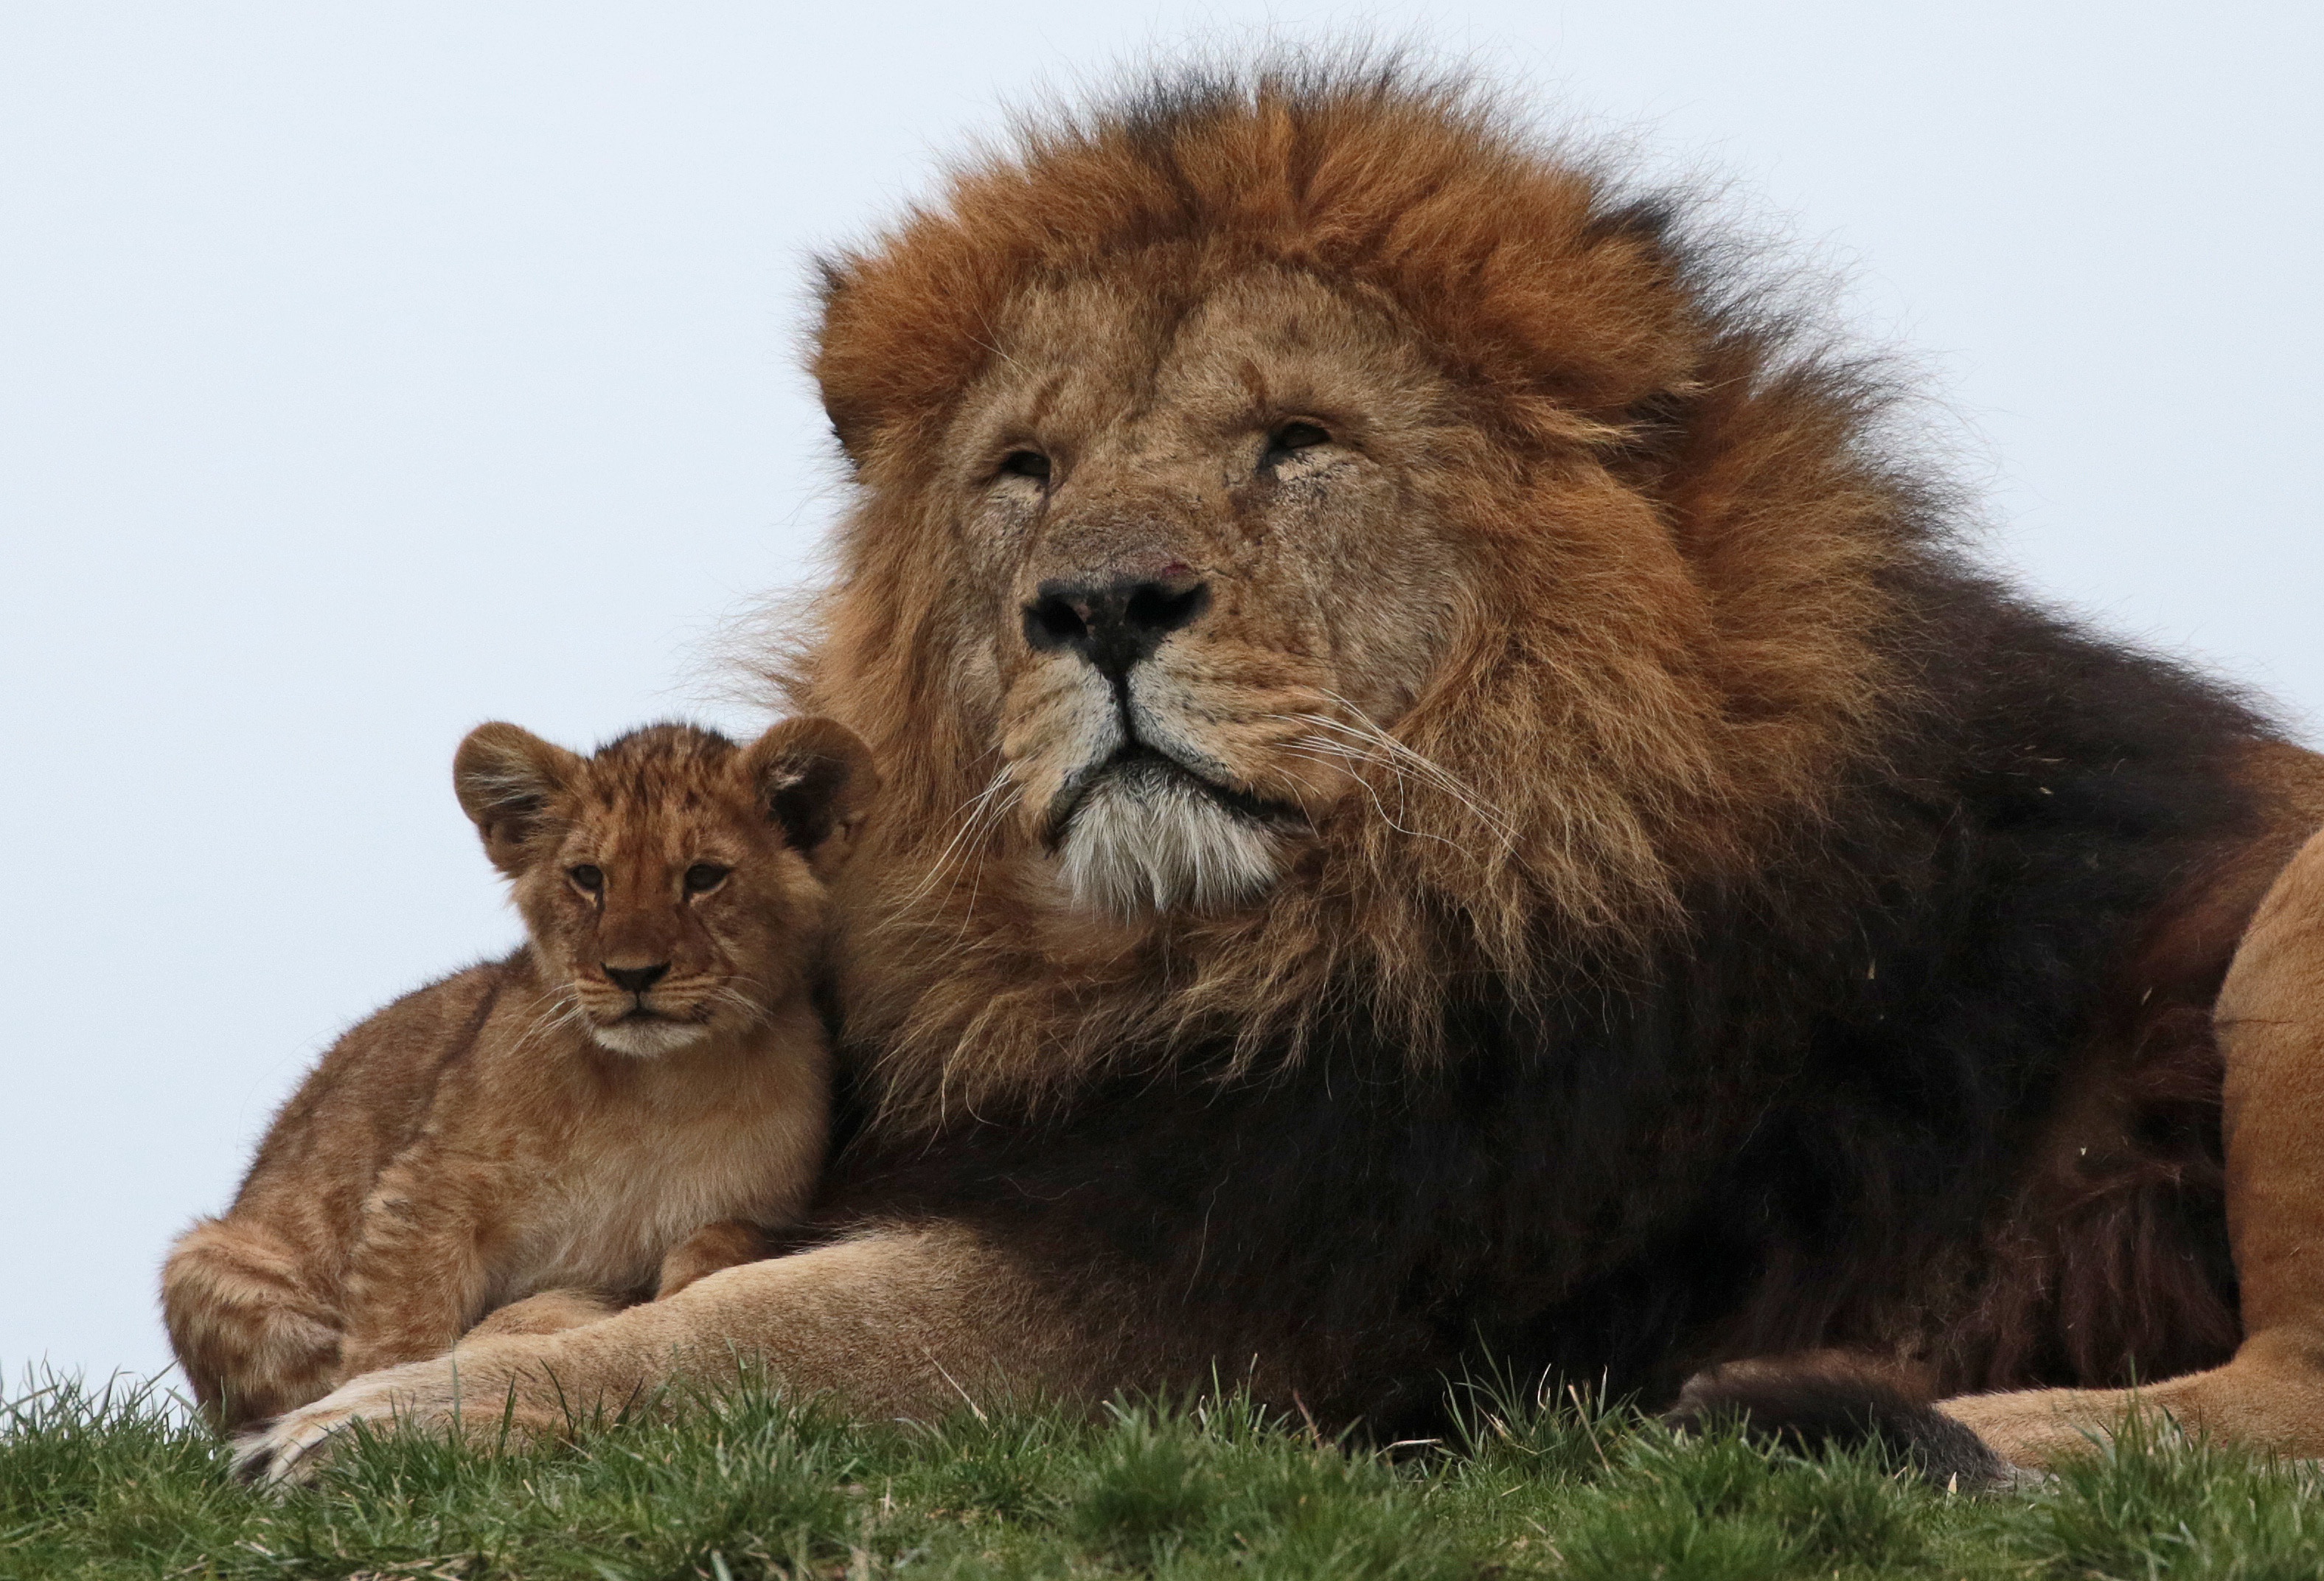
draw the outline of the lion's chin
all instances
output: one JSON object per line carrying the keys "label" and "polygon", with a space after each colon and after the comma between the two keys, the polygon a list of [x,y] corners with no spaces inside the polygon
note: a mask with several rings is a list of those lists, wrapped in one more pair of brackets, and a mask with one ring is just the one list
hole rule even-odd
{"label": "lion's chin", "polygon": [[608,1025],[591,1026],[590,1035],[599,1045],[613,1051],[637,1058],[652,1058],[673,1053],[699,1042],[709,1036],[708,1029],[698,1023],[657,1019],[629,1019]]}
{"label": "lion's chin", "polygon": [[1139,772],[1110,776],[1082,798],[1057,847],[1061,880],[1072,900],[1081,907],[1126,919],[1172,910],[1213,911],[1248,903],[1272,887],[1277,878],[1280,836],[1265,823],[1228,808],[1175,773]]}

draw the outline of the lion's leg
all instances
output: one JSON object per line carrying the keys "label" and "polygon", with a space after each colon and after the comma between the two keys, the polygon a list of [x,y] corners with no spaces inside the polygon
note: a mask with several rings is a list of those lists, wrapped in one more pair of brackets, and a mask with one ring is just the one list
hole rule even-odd
{"label": "lion's leg", "polygon": [[[2245,1342],[2227,1365],[2137,1390],[2136,1402],[2166,1411],[2189,1428],[2301,1456],[2324,1456],[2324,834],[2303,846],[2263,901],[2231,966],[2217,1010],[2226,1071],[2224,1107],[2229,1232],[2238,1276]],[[2014,1462],[2038,1466],[2107,1432],[2133,1403],[2132,1392],[2052,1390],[1956,1398],[1941,1406]]]}
{"label": "lion's leg", "polygon": [[560,1334],[476,1339],[449,1356],[375,1372],[286,1417],[244,1443],[243,1464],[249,1474],[270,1481],[290,1476],[333,1434],[357,1420],[461,1428],[489,1444],[507,1428],[519,1438],[560,1436],[576,1417],[620,1410],[670,1382],[720,1383],[755,1362],[773,1383],[798,1395],[825,1395],[858,1415],[931,1417],[1007,1388],[1081,1394],[1103,1385],[1109,1348],[1074,1325],[1018,1262],[960,1228],[877,1231],[818,1250],[732,1268],[702,1279],[680,1293]]}

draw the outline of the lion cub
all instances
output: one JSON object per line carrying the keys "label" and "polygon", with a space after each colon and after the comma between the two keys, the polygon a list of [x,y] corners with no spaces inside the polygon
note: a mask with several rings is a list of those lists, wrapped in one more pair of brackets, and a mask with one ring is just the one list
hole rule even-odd
{"label": "lion cub", "polygon": [[457,750],[455,788],[529,926],[529,942],[503,960],[466,969],[404,997],[343,1036],[276,1117],[228,1214],[199,1222],[173,1246],[161,1281],[167,1328],[199,1401],[229,1428],[297,1407],[368,1370],[440,1354],[484,1314],[543,1291],[493,1327],[544,1328],[587,1320],[626,1300],[669,1295],[708,1273],[765,1253],[760,1231],[801,1213],[820,1169],[827,1126],[827,1048],[807,982],[823,929],[826,882],[844,859],[877,782],[864,746],[835,722],[785,722],[748,748],[688,726],[654,725],[582,758],[505,723],[479,726]]}

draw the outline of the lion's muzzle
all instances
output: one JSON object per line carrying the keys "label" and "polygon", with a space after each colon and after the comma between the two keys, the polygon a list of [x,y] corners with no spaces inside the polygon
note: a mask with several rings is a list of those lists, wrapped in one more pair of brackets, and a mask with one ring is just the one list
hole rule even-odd
{"label": "lion's muzzle", "polygon": [[1301,821],[1299,810],[1251,795],[1218,757],[1166,721],[1183,708],[1156,709],[1156,687],[1171,688],[1157,658],[1167,639],[1191,640],[1214,602],[1208,582],[1182,561],[1131,573],[1044,579],[1022,609],[1028,647],[1053,664],[1078,660],[1079,681],[1063,680],[1066,694],[1081,693],[1071,763],[1048,799],[1043,834],[1068,889],[1082,904],[1120,915],[1185,907],[1206,910],[1239,902],[1268,888],[1277,874],[1276,846],[1285,825]]}

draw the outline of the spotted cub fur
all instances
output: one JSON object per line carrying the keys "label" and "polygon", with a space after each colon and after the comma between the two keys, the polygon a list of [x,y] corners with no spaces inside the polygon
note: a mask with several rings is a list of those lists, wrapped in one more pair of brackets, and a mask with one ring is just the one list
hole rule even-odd
{"label": "spotted cub fur", "polygon": [[229,1212],[195,1224],[171,1252],[162,1298],[172,1345],[203,1405],[228,1428],[300,1406],[357,1373],[441,1354],[488,1312],[502,1331],[566,1327],[764,1254],[761,1233],[800,1214],[820,1169],[827,1128],[828,1049],[807,985],[825,928],[825,883],[846,856],[877,781],[862,743],[829,720],[787,721],[747,748],[694,726],[659,725],[632,733],[586,759],[504,723],[482,726],[458,749],[455,788],[529,926],[525,946],[406,995],[342,1037],[276,1117]]}

